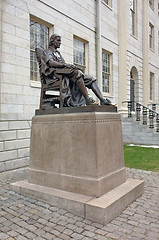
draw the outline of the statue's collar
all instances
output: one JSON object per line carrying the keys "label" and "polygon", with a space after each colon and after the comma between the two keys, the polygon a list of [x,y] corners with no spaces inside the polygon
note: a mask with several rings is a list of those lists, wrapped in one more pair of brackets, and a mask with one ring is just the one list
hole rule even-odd
{"label": "statue's collar", "polygon": [[56,49],[50,47],[50,50],[54,53],[59,53],[57,54],[61,53]]}

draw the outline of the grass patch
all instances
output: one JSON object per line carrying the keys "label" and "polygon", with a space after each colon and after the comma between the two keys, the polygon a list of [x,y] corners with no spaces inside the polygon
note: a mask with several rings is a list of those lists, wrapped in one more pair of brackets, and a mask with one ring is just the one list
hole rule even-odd
{"label": "grass patch", "polygon": [[159,148],[149,148],[134,146],[128,146],[124,145],[124,152],[125,166],[131,168],[141,169],[143,170],[159,172]]}

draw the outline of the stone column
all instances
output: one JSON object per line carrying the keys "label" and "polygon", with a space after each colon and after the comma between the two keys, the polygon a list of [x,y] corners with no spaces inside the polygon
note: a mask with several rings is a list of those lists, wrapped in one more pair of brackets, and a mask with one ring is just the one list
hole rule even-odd
{"label": "stone column", "polygon": [[101,0],[97,0],[96,3],[96,44],[97,44],[96,48],[97,64],[97,77],[98,85],[101,91],[102,89],[102,57],[101,40]]}
{"label": "stone column", "polygon": [[149,1],[147,1],[143,0],[143,103],[146,107],[148,105],[149,99],[149,79],[148,68],[149,50],[149,40],[148,36],[149,36],[148,30],[149,26],[148,17],[148,7]]}
{"label": "stone column", "polygon": [[127,40],[127,25],[126,14],[127,16],[126,7],[126,0],[118,0],[118,11],[119,35],[119,94],[119,101],[118,105],[119,109],[120,112],[124,112],[127,111],[127,105],[122,103],[122,102],[127,100],[127,73],[126,69],[127,63]]}

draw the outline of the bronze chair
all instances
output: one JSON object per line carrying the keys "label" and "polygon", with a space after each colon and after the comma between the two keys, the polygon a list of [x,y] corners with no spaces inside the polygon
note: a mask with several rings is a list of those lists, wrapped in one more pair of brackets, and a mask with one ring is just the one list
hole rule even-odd
{"label": "bronze chair", "polygon": [[[64,100],[62,96],[62,75],[57,75],[52,77],[54,77],[53,81],[51,81],[51,78],[46,77],[43,73],[42,75],[40,70],[41,68],[43,49],[37,48],[35,50],[37,59],[39,64],[39,68],[41,83],[41,90],[40,105],[40,109],[43,109],[55,107],[55,104],[59,105],[59,107],[63,107],[63,102]],[[53,93],[51,94],[47,94],[47,91],[51,91]],[[57,92],[58,90],[59,94],[58,96]],[[56,95],[55,93],[56,90]]]}

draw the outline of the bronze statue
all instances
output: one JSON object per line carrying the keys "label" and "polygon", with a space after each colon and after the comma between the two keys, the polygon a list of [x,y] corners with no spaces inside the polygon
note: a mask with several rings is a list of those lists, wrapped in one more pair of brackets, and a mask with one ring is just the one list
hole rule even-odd
{"label": "bronze statue", "polygon": [[54,34],[50,37],[49,48],[43,51],[40,62],[40,72],[42,77],[47,79],[47,85],[50,86],[55,84],[60,77],[62,80],[62,85],[63,102],[63,106],[79,106],[97,104],[93,98],[89,97],[86,87],[92,90],[99,99],[101,105],[110,105],[111,103],[110,99],[105,99],[102,95],[101,91],[100,91],[98,85],[97,87],[96,79],[88,75],[84,75],[81,69],[77,68],[75,65],[66,63],[61,54],[57,49],[60,48],[61,42],[61,36],[57,35],[58,34]]}

